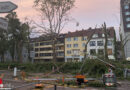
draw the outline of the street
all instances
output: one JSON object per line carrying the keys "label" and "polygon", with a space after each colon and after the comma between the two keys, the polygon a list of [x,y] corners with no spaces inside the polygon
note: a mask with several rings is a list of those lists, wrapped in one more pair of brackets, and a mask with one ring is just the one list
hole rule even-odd
{"label": "street", "polygon": [[[129,90],[130,86],[130,81],[120,81],[119,83],[121,84],[116,87],[99,88],[91,87],[81,88],[73,88],[67,87],[57,86],[57,90]],[[54,90],[54,85],[45,84],[45,88],[43,89],[34,89],[34,87],[35,83],[30,83],[20,82],[16,81],[16,82],[8,81],[8,84],[10,82],[11,86],[17,90]]]}
{"label": "street", "polygon": [[[0,72],[5,74],[3,79],[4,87],[7,87],[5,86],[13,88],[16,90],[37,90],[35,89],[34,89],[36,82],[29,82],[22,80],[18,79],[20,80],[14,80],[12,77],[13,73],[14,72],[10,71],[1,70]],[[117,87],[102,88],[89,87],[83,88],[72,88],[60,86],[57,86],[57,90],[129,90],[130,86],[130,81],[126,80],[122,80],[124,81],[117,81],[118,84]],[[54,90],[54,85],[44,84],[45,88],[42,90]],[[61,76],[59,75],[53,75],[56,76]]]}

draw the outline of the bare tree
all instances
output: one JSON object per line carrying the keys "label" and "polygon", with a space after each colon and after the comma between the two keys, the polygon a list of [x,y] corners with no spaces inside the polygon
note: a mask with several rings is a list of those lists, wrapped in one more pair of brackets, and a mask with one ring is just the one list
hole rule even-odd
{"label": "bare tree", "polygon": [[115,60],[117,60],[117,56],[118,52],[117,50],[118,48],[117,43],[116,32],[114,30],[114,52]]}
{"label": "bare tree", "polygon": [[32,20],[27,17],[25,17],[24,23],[25,23],[29,26],[27,30],[27,43],[26,41],[27,45],[28,57],[28,58],[31,63],[32,60],[30,55],[31,49],[32,48],[34,48],[30,45],[31,41],[30,43],[31,39],[30,37],[31,33],[34,33],[32,32],[36,27],[32,25],[33,21],[34,20]]}
{"label": "bare tree", "polygon": [[[85,51],[84,56],[84,61],[87,57],[87,52],[86,54],[87,50],[87,46],[91,39],[92,39],[93,35],[95,32],[95,30],[91,30],[93,31],[90,31],[90,34],[87,38],[87,40],[85,46],[84,53]],[[95,29],[96,29],[96,28],[95,27]]]}
{"label": "bare tree", "polygon": [[42,29],[43,29],[44,33],[50,36],[52,40],[53,52],[53,59],[55,62],[56,58],[55,46],[57,39],[57,38],[64,27],[70,19],[68,15],[69,15],[69,11],[74,7],[74,4],[75,0],[35,0],[35,2],[34,2],[36,9],[37,7],[39,11],[40,9],[41,16],[41,20],[42,24],[40,25],[36,24]]}
{"label": "bare tree", "polygon": [[105,60],[108,60],[108,55],[107,48],[108,38],[108,34],[106,26],[106,25],[105,21],[103,25],[102,24],[102,29],[104,33],[105,39],[105,43],[104,47],[105,53]]}

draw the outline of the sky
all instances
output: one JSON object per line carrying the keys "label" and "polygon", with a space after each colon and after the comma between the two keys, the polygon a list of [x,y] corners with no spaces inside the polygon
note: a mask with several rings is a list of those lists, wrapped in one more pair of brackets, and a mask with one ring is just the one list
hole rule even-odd
{"label": "sky", "polygon": [[[69,31],[74,31],[78,30],[87,29],[90,27],[95,28],[95,26],[100,27],[105,21],[107,25],[107,27],[115,27],[115,28],[118,33],[118,30],[120,22],[120,0],[76,0],[75,5],[71,12],[70,17],[74,18],[74,21],[69,22],[65,27],[62,32],[65,33]],[[22,22],[23,20],[24,22],[25,17],[28,17],[34,20],[38,19],[40,14],[39,14],[33,6],[33,1],[35,0],[0,0],[0,2],[6,1],[10,1],[18,5],[18,7],[15,11],[17,12],[18,16]],[[76,23],[79,22],[79,26],[76,26]],[[1,16],[3,16],[6,14],[1,14]]]}

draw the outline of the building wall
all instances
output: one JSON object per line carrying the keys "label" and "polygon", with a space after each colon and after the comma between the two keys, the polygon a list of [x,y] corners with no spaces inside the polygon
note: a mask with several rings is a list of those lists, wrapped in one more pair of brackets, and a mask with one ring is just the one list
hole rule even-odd
{"label": "building wall", "polygon": [[[85,45],[87,41],[88,40],[82,41],[82,37],[78,37],[78,41],[74,41],[74,37],[70,37],[71,39],[71,41],[66,40],[69,38],[65,38],[65,59],[66,63],[68,61],[82,61],[84,57],[84,54],[85,46],[83,46],[83,42]],[[104,45],[103,43],[103,46],[98,46],[97,43],[97,41],[104,41],[102,42],[105,43],[105,39],[103,38],[93,38],[95,39],[91,39],[87,46],[87,52],[85,52],[89,54],[88,55],[90,58],[92,55],[90,53],[91,48],[92,49],[96,50],[96,56],[98,54],[98,50],[101,49],[105,50],[104,49]],[[109,59],[114,59],[114,45],[113,38],[111,38],[107,39],[111,41],[112,45],[108,46],[108,49],[113,51],[112,52],[112,53],[108,55]],[[94,46],[90,46],[90,42],[93,41],[95,41],[96,43],[96,45]],[[77,52],[77,56],[76,54],[75,56],[73,50],[79,50],[79,52]],[[78,47],[75,48],[73,45],[75,44],[78,44]],[[70,49],[69,47],[68,49],[67,45],[71,45]],[[68,55],[67,51],[71,51],[70,55],[69,53]],[[104,56],[103,54],[102,56]],[[87,36],[86,37],[87,39]]]}
{"label": "building wall", "polygon": [[[77,41],[73,39],[76,38],[76,37],[70,37],[71,39],[71,41],[66,40],[69,38],[65,38],[65,60],[67,63],[67,60],[71,58],[71,60],[80,61],[82,61],[84,55],[83,52],[85,47],[82,45],[85,44],[87,42],[87,36],[84,37],[85,39],[86,37],[86,40],[82,40],[83,37],[79,37],[77,37],[79,39]],[[74,44],[78,44],[78,47],[74,47]],[[71,51],[70,55],[69,53],[68,55],[67,51]],[[68,46],[67,48],[67,45],[71,45],[70,49]]]}
{"label": "building wall", "polygon": [[[35,54],[34,60],[35,62],[42,61],[51,61],[53,58],[53,52],[52,41],[49,40],[47,41],[35,42],[34,48]],[[55,45],[55,48],[57,55],[56,57],[57,61],[64,61],[64,43],[59,43]]]}
{"label": "building wall", "polygon": [[40,61],[44,59],[52,60],[51,59],[53,58],[52,55],[46,56],[42,56],[42,54],[52,54],[53,53],[52,49],[50,50],[40,50],[41,48],[45,49],[48,48],[52,48],[52,45],[42,45],[42,43],[50,43],[50,41],[43,41],[41,42],[35,42],[34,51],[35,49],[35,56],[34,60],[37,61],[39,60]]}
{"label": "building wall", "polygon": [[[128,33],[125,33],[125,37],[127,37],[125,41],[124,40],[124,44],[126,41],[125,47],[124,45],[125,54],[126,58],[130,57],[130,32],[126,32]],[[128,40],[128,41],[127,42],[127,40]]]}
{"label": "building wall", "polygon": [[[105,39],[103,38],[94,38],[96,39],[91,39],[87,46],[87,51],[90,56],[91,56],[90,50],[94,49],[95,51],[96,49],[96,55],[99,55],[98,50],[103,50],[104,52],[104,47]],[[112,42],[110,43],[113,45],[109,45],[106,47],[110,50],[112,50],[112,54],[110,54],[108,55],[109,59],[114,59],[114,43],[113,38],[109,38],[108,40]],[[94,46],[90,46],[90,42],[92,41],[95,41],[96,45]],[[103,43],[102,47],[101,45],[100,47],[97,43],[98,41],[102,41]],[[104,53],[101,55],[104,56]]]}
{"label": "building wall", "polygon": [[[120,19],[121,25],[121,31],[120,32],[122,36],[122,38],[124,42],[123,43],[125,44],[124,49],[126,58],[130,57],[130,0],[121,0],[121,6],[120,15],[121,21]],[[128,39],[129,41],[126,43],[126,42]]]}

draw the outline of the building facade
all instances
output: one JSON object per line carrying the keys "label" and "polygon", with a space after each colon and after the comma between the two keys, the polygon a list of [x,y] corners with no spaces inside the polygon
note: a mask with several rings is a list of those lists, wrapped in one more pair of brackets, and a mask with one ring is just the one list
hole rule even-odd
{"label": "building facade", "polygon": [[[33,45],[33,49],[35,53],[34,62],[46,62],[54,60],[53,59],[53,52],[54,54],[53,49],[53,45],[51,39],[52,38],[46,37],[40,37],[36,38],[33,38],[31,41],[32,47]],[[60,35],[62,36],[59,36],[59,39],[58,37],[55,45],[56,61],[60,62],[64,62],[64,35]]]}
{"label": "building facade", "polygon": [[121,34],[124,46],[125,56],[127,58],[125,59],[130,58],[130,0],[121,0],[120,4],[121,6],[120,17],[121,23],[120,30],[120,34]]}
{"label": "building facade", "polygon": [[[84,53],[87,53],[90,58],[94,55],[99,55],[104,56],[104,47],[105,39],[104,34],[101,28],[97,29],[93,29],[78,31],[74,32],[70,32],[66,35],[65,40],[65,60],[66,62],[71,61],[82,61],[84,58]],[[108,42],[107,46],[108,50],[108,55],[109,59],[114,59],[114,33],[115,31],[113,27],[111,28],[109,28],[107,29],[108,33]],[[87,45],[87,52],[83,52],[85,51],[85,47],[87,42],[89,43]],[[91,40],[89,42],[88,41],[90,37],[91,37]],[[91,36],[92,35],[92,38]]]}
{"label": "building facade", "polygon": [[86,30],[81,31],[71,32],[70,32],[66,35],[65,40],[65,62],[78,61],[82,61],[82,60],[84,56],[84,52],[83,54],[85,46],[85,45],[87,41],[87,35],[85,34],[87,34]]}

